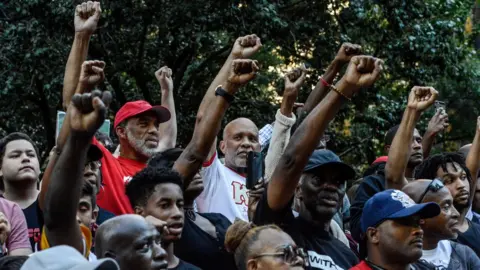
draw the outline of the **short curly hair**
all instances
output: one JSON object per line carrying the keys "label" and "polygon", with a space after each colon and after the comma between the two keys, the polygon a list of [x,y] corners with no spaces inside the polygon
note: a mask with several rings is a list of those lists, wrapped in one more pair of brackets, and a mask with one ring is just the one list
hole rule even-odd
{"label": "short curly hair", "polygon": [[175,171],[171,169],[166,167],[156,166],[148,166],[142,170],[135,175],[133,177],[127,185],[126,188],[126,194],[133,208],[138,206],[142,207],[146,206],[148,200],[155,190],[155,187],[160,184],[171,183],[178,185],[183,192],[183,184],[181,176]]}

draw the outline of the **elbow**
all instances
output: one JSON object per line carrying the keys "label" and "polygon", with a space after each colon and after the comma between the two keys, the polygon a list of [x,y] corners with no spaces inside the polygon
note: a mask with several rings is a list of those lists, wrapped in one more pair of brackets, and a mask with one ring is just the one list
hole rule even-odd
{"label": "elbow", "polygon": [[198,125],[202,120],[204,116],[204,112],[203,111],[199,111],[197,112],[196,121],[196,125]]}

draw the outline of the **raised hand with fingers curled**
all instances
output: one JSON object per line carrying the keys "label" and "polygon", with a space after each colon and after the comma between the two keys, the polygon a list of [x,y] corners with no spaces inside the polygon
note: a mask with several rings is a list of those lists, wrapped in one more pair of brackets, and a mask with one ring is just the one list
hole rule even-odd
{"label": "raised hand with fingers curled", "polygon": [[234,94],[238,89],[240,87],[246,84],[255,78],[257,73],[259,69],[258,62],[253,60],[247,59],[238,59],[233,61],[229,71],[228,79],[227,80],[225,90],[227,90],[230,94]]}
{"label": "raised hand with fingers curled", "polygon": [[75,27],[75,31],[87,34],[91,34],[95,31],[102,12],[100,5],[100,2],[96,2],[88,1],[76,6],[75,13],[74,23]]}
{"label": "raised hand with fingers curled", "polygon": [[109,91],[102,92],[98,90],[96,90],[91,93],[75,94],[72,99],[72,104],[70,108],[70,126],[72,134],[82,134],[86,136],[93,136],[95,133],[105,120],[107,109],[111,101],[112,97]]}
{"label": "raised hand with fingers curled", "polygon": [[231,52],[231,55],[236,59],[243,59],[252,57],[255,53],[259,51],[262,46],[261,40],[260,39],[257,35],[253,34],[242,37],[237,38],[237,39]]}
{"label": "raised hand with fingers curled", "polygon": [[407,105],[409,108],[417,110],[418,112],[422,112],[429,108],[432,104],[433,105],[438,96],[438,91],[431,87],[417,86],[413,87],[409,95]]}
{"label": "raised hand with fingers curled", "polygon": [[81,94],[86,91],[89,91],[99,84],[103,81],[105,77],[104,70],[106,64],[102,61],[95,60],[91,61],[86,61],[82,64],[79,81],[80,91],[77,87],[77,94]]}

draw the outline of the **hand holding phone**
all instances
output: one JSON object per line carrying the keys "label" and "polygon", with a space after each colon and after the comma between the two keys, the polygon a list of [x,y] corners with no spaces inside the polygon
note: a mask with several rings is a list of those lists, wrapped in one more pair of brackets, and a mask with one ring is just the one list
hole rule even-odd
{"label": "hand holding phone", "polygon": [[248,153],[247,160],[247,169],[246,186],[248,190],[253,189],[260,179],[261,180],[262,180],[264,175],[263,156],[261,152],[256,152],[252,151]]}

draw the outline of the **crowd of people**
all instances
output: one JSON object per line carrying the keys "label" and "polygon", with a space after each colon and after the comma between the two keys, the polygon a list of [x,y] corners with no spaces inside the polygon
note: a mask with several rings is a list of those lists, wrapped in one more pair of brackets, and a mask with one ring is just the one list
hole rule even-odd
{"label": "crowd of people", "polygon": [[[382,74],[383,60],[362,54],[361,46],[345,42],[301,108],[295,111],[298,92],[304,83],[307,73],[305,67],[296,68],[285,75],[285,88],[280,108],[272,118],[273,123],[261,129],[249,118],[232,119],[221,131],[221,123],[237,92],[256,77],[260,64],[250,59],[263,47],[260,38],[253,34],[237,38],[223,66],[211,83],[199,107],[191,140],[184,149],[176,148],[177,124],[171,69],[164,67],[155,72],[162,98],[161,105],[152,105],[142,100],[126,102],[115,115],[112,135],[118,138],[119,146],[114,146],[110,137],[98,131],[105,119],[113,95],[96,87],[104,80],[105,61],[86,60],[90,39],[101,16],[100,3],[88,1],[77,6],[74,19],[75,37],[66,65],[62,96],[66,116],[43,174],[40,170],[39,152],[31,137],[21,132],[12,133],[0,139],[1,175],[0,219],[1,269],[239,269],[315,269],[396,270],[419,269],[480,269],[480,183],[477,179],[480,166],[480,118],[472,126],[476,132],[471,144],[463,146],[457,151],[430,155],[436,136],[450,125],[446,110],[437,110],[423,135],[416,129],[420,116],[434,104],[439,93],[430,86],[415,86],[409,94],[401,122],[384,134],[385,155],[380,157],[355,181],[357,172],[326,146],[325,131],[343,105],[351,101],[360,90],[366,91]],[[264,153],[264,174],[247,189],[251,152]],[[345,66],[345,73],[333,83]]]}

